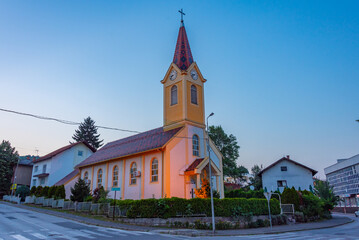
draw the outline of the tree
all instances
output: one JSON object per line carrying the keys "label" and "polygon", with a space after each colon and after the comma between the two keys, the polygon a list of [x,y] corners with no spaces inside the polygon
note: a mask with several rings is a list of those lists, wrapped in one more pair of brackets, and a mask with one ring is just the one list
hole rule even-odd
{"label": "tree", "polygon": [[30,195],[30,191],[29,187],[24,185],[19,185],[21,186],[17,187],[15,194],[15,196],[16,196],[20,195],[21,199],[21,201],[25,201],[26,196]]}
{"label": "tree", "polygon": [[264,170],[263,169],[263,166],[255,165],[251,168],[252,177],[249,178],[250,182],[250,186],[251,184],[254,188],[254,190],[260,190],[262,187],[262,180],[261,176],[259,176],[260,171]]}
{"label": "tree", "polygon": [[[195,194],[197,198],[210,198],[210,185],[209,178],[206,171],[205,170],[202,178],[202,182],[201,187],[197,189],[195,189]],[[217,191],[213,191],[213,197],[216,198],[220,198],[220,196],[218,192]]]}
{"label": "tree", "polygon": [[235,179],[243,179],[244,175],[248,173],[248,170],[243,166],[237,166],[236,160],[239,156],[239,146],[236,138],[233,134],[227,135],[221,126],[209,126],[209,136],[215,145],[221,153],[223,157],[222,161],[223,165],[223,175],[232,177]]}
{"label": "tree", "polygon": [[78,178],[78,181],[75,183],[74,188],[71,188],[71,198],[70,196],[71,201],[83,202],[85,198],[91,195],[90,188],[88,184],[87,185],[84,179]]}
{"label": "tree", "polygon": [[339,196],[336,196],[334,193],[332,185],[331,187],[328,181],[324,181],[317,179],[316,179],[314,183],[314,194],[320,198],[323,202],[324,204],[324,208],[326,211],[330,211],[331,210],[338,204],[339,200]]}
{"label": "tree", "polygon": [[56,187],[55,195],[55,199],[64,199],[66,198],[66,194],[65,190],[64,185],[61,185]]}
{"label": "tree", "polygon": [[97,134],[98,127],[96,126],[95,125],[95,121],[93,120],[89,117],[88,117],[80,124],[79,128],[75,130],[75,134],[72,137],[75,141],[80,142],[84,141],[85,142],[86,142],[96,150],[103,145],[103,140],[99,140],[100,134]]}
{"label": "tree", "polygon": [[13,169],[17,162],[19,157],[18,153],[15,149],[15,148],[11,146],[10,142],[8,141],[3,140],[0,145],[0,193],[5,193],[9,191],[10,191],[11,181],[11,179],[13,175]]}

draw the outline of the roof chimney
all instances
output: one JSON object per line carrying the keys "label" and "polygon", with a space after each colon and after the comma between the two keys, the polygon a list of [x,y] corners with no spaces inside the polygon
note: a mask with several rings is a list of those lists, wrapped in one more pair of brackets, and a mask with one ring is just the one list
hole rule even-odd
{"label": "roof chimney", "polygon": [[290,159],[290,155],[285,156],[288,158],[286,159]]}

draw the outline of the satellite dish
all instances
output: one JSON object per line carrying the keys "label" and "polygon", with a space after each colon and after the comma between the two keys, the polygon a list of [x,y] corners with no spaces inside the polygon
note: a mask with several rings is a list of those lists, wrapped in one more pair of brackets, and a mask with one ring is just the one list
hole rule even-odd
{"label": "satellite dish", "polygon": [[250,187],[250,190],[254,190],[254,186],[252,184]]}

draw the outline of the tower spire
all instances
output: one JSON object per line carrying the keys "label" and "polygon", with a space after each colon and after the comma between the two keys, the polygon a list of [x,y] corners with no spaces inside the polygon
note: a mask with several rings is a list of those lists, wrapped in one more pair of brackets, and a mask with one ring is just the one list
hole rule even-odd
{"label": "tower spire", "polygon": [[180,27],[176,45],[175,54],[174,53],[173,63],[174,63],[182,70],[187,70],[190,65],[192,64],[193,60],[192,54],[191,51],[183,21],[183,15],[185,15],[182,8],[179,12],[181,15],[181,25]]}

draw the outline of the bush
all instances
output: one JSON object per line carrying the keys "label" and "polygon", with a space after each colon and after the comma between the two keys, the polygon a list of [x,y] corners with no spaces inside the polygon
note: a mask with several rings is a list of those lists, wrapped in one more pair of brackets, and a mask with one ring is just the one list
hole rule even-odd
{"label": "bush", "polygon": [[47,198],[54,198],[55,196],[56,188],[58,187],[54,186],[52,186],[48,189]]}
{"label": "bush", "polygon": [[55,199],[65,199],[66,197],[66,195],[64,185],[59,185],[61,186],[56,186],[55,195]]}
{"label": "bush", "polygon": [[30,191],[30,195],[35,195],[36,194],[36,190],[37,190],[36,186],[33,186]]}
{"label": "bush", "polygon": [[93,193],[93,201],[94,203],[98,203],[101,198],[103,199],[107,199],[109,191],[104,190],[103,186],[99,187],[101,188],[96,188]]}
{"label": "bush", "polygon": [[252,190],[246,191],[243,189],[235,189],[237,190],[233,190],[226,192],[225,193],[225,198],[259,198],[264,199],[265,197],[263,193],[264,193],[264,191],[263,189],[255,191]]}
{"label": "bush", "polygon": [[38,186],[36,189],[35,194],[36,197],[41,197],[43,187],[42,186]]}
{"label": "bush", "polygon": [[47,186],[43,187],[43,188],[41,192],[41,195],[42,197],[46,197],[47,198],[49,188],[50,187]]}
{"label": "bush", "polygon": [[300,209],[300,198],[298,193],[293,186],[292,188],[288,188],[284,189],[283,193],[282,194],[282,203],[285,204],[294,204],[294,207],[296,211],[299,211]]}
{"label": "bush", "polygon": [[[132,218],[140,217],[145,218],[151,218],[156,217],[165,218],[188,215],[204,215],[211,216],[211,208],[210,199],[204,199],[196,198],[192,199],[170,198],[165,198],[163,199],[154,199],[132,200],[117,200],[116,203],[120,209],[127,212],[127,217]],[[215,216],[229,217],[233,216],[233,212],[240,206],[240,213],[242,217],[245,213],[250,213],[253,215],[268,215],[268,207],[266,199],[257,199],[233,198],[231,199],[214,199]],[[271,213],[275,215],[280,213],[279,202],[275,199],[271,199]]]}
{"label": "bush", "polygon": [[26,196],[30,195],[30,191],[29,187],[24,185],[21,185],[17,187],[15,194],[16,196],[20,195],[21,199],[21,201],[25,201]]}
{"label": "bush", "polygon": [[303,195],[303,206],[301,206],[301,209],[304,215],[310,218],[313,217],[321,217],[324,211],[323,207],[324,203],[316,196],[312,194],[313,195]]}

